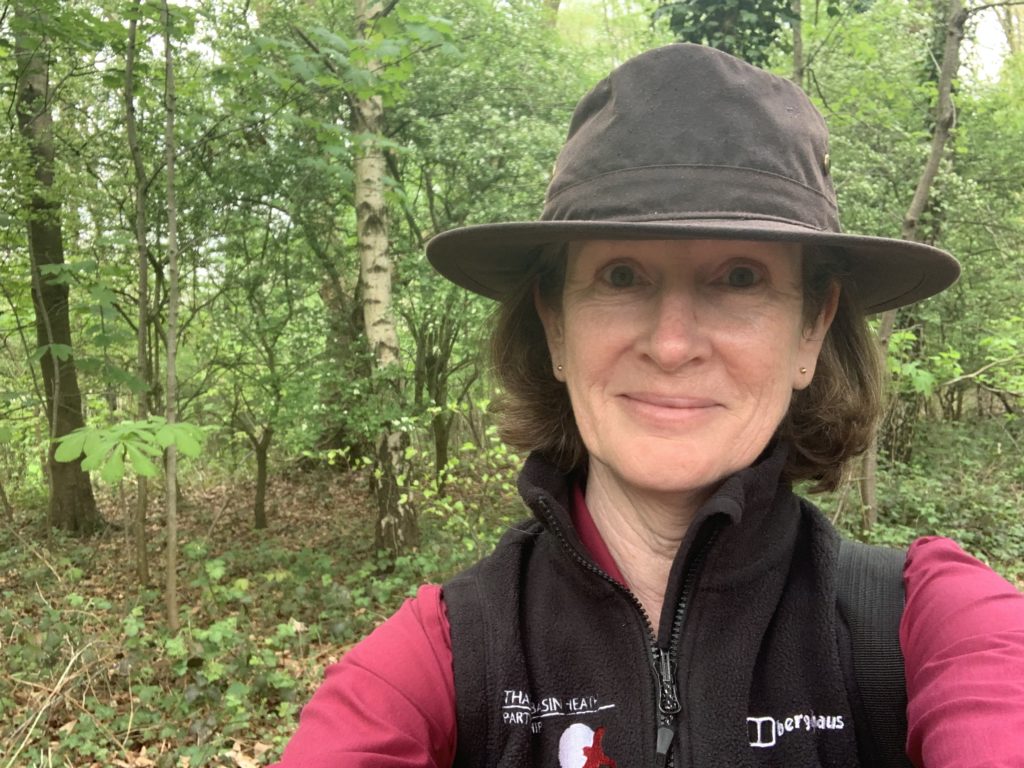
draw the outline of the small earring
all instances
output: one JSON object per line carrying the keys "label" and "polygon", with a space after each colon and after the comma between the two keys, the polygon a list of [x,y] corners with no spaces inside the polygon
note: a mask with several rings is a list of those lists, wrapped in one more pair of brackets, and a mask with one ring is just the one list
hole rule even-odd
{"label": "small earring", "polygon": [[800,374],[806,374],[807,372],[807,368],[803,366],[802,365],[799,369]]}
{"label": "small earring", "polygon": [[557,366],[556,364],[556,369],[558,372],[562,372],[564,369],[563,365],[559,364]]}

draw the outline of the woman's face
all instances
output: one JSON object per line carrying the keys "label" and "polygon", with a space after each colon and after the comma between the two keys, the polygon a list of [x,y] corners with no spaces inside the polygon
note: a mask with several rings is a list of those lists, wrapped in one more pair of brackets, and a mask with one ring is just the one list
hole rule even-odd
{"label": "woman's face", "polygon": [[808,327],[803,316],[800,248],[797,244],[722,240],[624,241],[594,240],[570,244],[562,306],[554,309],[538,297],[535,302],[545,328],[556,377],[566,383],[579,430],[590,455],[591,471],[605,473],[624,489],[658,493],[710,493],[720,480],[753,462],[768,443],[789,406],[792,391],[809,385],[825,333],[835,311],[839,289],[833,289],[820,316]]}

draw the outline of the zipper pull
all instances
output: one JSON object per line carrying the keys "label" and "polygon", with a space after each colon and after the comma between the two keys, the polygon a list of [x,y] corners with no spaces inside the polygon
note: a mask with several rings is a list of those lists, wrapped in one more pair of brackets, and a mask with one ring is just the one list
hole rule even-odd
{"label": "zipper pull", "polygon": [[661,713],[665,715],[677,715],[681,710],[676,684],[674,666],[670,653],[656,646],[653,650],[653,658],[655,670],[659,681],[659,687],[658,706]]}
{"label": "zipper pull", "polygon": [[675,733],[674,728],[666,725],[663,725],[658,728],[657,734],[656,751],[656,768],[666,768],[669,754]]}
{"label": "zipper pull", "polygon": [[658,708],[661,715],[661,725],[657,728],[655,768],[666,768],[669,763],[669,758],[675,734],[676,716],[681,710],[675,678],[674,666],[670,652],[662,649],[655,644],[652,648],[652,664],[658,679]]}

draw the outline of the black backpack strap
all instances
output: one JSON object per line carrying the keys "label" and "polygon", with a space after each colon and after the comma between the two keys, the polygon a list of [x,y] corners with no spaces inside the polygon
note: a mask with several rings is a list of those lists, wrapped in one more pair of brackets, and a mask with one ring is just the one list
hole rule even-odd
{"label": "black backpack strap", "polygon": [[837,608],[849,631],[854,677],[870,731],[875,761],[871,766],[913,767],[905,752],[907,729],[907,702],[903,657],[899,641],[899,626],[904,606],[902,571],[906,556],[904,551],[843,539],[840,546],[837,580]]}

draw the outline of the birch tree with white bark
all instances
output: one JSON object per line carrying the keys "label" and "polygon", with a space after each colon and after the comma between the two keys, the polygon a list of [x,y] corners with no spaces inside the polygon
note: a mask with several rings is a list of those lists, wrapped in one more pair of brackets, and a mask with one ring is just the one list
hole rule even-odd
{"label": "birch tree with white bark", "polygon": [[[382,140],[384,136],[384,110],[382,93],[355,94],[352,106],[353,133],[357,146],[354,162],[354,202],[356,207],[362,313],[367,340],[378,375],[378,386],[399,389],[400,377],[390,373],[397,370],[400,362],[399,340],[392,309],[392,281],[393,265],[389,250],[389,231],[386,192],[387,166]],[[405,450],[409,440],[406,433],[394,424],[386,423],[377,440],[372,485],[377,505],[376,546],[397,555],[418,544],[419,535],[417,517],[404,487],[406,481]],[[365,44],[371,40],[374,23],[386,15],[385,5],[378,0],[355,0],[356,39]],[[363,64],[372,77],[383,65],[371,55]]]}

